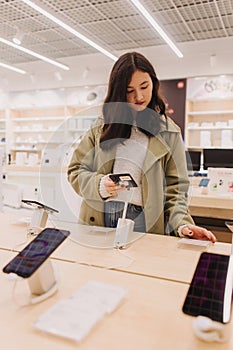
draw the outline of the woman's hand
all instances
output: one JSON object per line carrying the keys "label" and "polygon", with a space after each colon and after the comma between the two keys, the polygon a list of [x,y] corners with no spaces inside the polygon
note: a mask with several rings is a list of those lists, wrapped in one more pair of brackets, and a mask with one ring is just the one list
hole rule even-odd
{"label": "woman's hand", "polygon": [[116,196],[119,190],[126,190],[126,187],[124,186],[118,185],[111,180],[109,176],[107,176],[104,183],[105,188],[108,193],[112,196]]}
{"label": "woman's hand", "polygon": [[216,238],[214,234],[210,231],[204,228],[194,225],[190,225],[192,224],[185,226],[181,231],[183,235],[191,238],[203,240],[208,240],[214,243],[216,242]]}

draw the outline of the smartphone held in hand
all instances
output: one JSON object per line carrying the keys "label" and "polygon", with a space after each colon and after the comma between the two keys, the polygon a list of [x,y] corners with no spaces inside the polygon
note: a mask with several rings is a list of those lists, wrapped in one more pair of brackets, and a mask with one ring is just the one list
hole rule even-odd
{"label": "smartphone held in hand", "polygon": [[126,187],[128,189],[130,189],[132,187],[137,187],[137,185],[135,181],[131,175],[132,174],[127,173],[124,173],[120,174],[113,174],[109,175],[110,179],[117,185],[119,186]]}

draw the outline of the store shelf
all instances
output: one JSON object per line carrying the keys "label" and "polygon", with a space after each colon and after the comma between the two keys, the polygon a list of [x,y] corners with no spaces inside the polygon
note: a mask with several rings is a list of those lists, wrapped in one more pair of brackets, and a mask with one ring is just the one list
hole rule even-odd
{"label": "store shelf", "polygon": [[225,114],[223,115],[229,114],[233,114],[233,110],[209,110],[205,111],[188,111],[187,114],[190,115],[195,116],[212,115],[220,115]]}
{"label": "store shelf", "polygon": [[[17,109],[15,108],[11,109],[9,115],[9,123],[8,123],[10,139],[10,150],[12,163],[22,156],[16,154],[19,152],[24,152],[28,154],[27,159],[30,153],[37,153],[39,158],[39,162],[44,151],[50,149],[55,149],[62,144],[72,144],[78,140],[94,122],[96,120],[97,114],[90,115],[90,111],[86,110],[81,114],[82,108],[79,106],[70,108],[65,105],[63,106],[55,107],[21,108]],[[28,163],[26,158],[25,165]]]}
{"label": "store shelf", "polygon": [[12,118],[12,121],[15,122],[19,123],[22,122],[28,122],[32,121],[30,122],[47,121],[52,121],[56,120],[56,121],[60,120],[64,120],[64,116],[58,116],[54,117],[34,117],[28,118],[30,117],[20,118],[22,117],[18,118]]}
{"label": "store shelf", "polygon": [[233,130],[233,126],[215,126],[205,127],[199,126],[201,127],[187,127],[187,129],[191,131],[194,130],[192,131],[199,130]]}
{"label": "store shelf", "polygon": [[[203,149],[203,147],[197,146],[186,146],[186,149],[189,150],[198,150],[202,151]],[[207,148],[209,149],[223,149],[223,147],[210,146],[210,147]],[[232,147],[224,147],[224,149],[232,149]]]}
{"label": "store shelf", "polygon": [[233,148],[233,99],[218,99],[214,100],[186,100],[185,140],[186,148],[189,149],[218,148]]}
{"label": "store shelf", "polygon": [[18,147],[20,148],[12,148],[11,151],[14,152],[39,152],[41,151],[35,148],[28,148],[24,147],[26,148],[22,148]]}
{"label": "store shelf", "polygon": [[62,129],[58,129],[54,128],[56,129],[28,129],[14,130],[13,133],[39,133],[37,132],[46,133],[60,132],[64,132],[65,130],[66,129],[60,130]]}
{"label": "store shelf", "polygon": [[[30,144],[34,145],[39,144],[47,144],[48,142],[48,141],[42,140],[41,141],[39,140],[31,141],[23,140],[21,141],[15,141],[14,144]],[[49,144],[50,143],[54,143],[61,144],[61,141],[49,141]]]}

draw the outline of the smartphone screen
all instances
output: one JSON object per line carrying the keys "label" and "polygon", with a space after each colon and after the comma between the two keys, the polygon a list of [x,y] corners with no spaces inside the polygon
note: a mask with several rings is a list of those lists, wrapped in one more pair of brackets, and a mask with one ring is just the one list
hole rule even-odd
{"label": "smartphone screen", "polygon": [[206,178],[205,178],[201,179],[201,180],[199,184],[199,187],[207,187],[209,183],[210,179]]}
{"label": "smartphone screen", "polygon": [[46,228],[32,241],[16,256],[3,268],[3,272],[8,273],[14,273],[21,277],[26,278],[30,277],[39,267],[50,255],[68,236],[70,233],[69,231],[61,230],[53,228]]}
{"label": "smartphone screen", "polygon": [[[195,316],[202,315],[210,318],[213,320],[224,323],[229,322],[232,296],[232,267],[230,276],[228,273],[230,257],[225,255],[204,252],[201,254],[183,306],[183,312],[190,315]],[[226,283],[228,283],[228,289]]]}
{"label": "smartphone screen", "polygon": [[118,185],[121,185],[127,187],[125,188],[137,187],[137,185],[135,181],[132,176],[128,173],[123,173],[121,174],[113,174],[109,175],[109,176],[113,182],[114,182]]}

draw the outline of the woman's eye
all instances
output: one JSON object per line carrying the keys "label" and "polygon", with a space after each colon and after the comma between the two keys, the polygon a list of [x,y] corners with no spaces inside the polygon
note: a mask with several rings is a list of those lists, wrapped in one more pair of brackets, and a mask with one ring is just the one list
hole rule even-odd
{"label": "woman's eye", "polygon": [[148,88],[148,85],[146,86],[141,87],[142,91],[143,90]]}
{"label": "woman's eye", "polygon": [[128,95],[129,94],[133,92],[135,90],[127,90]]}

